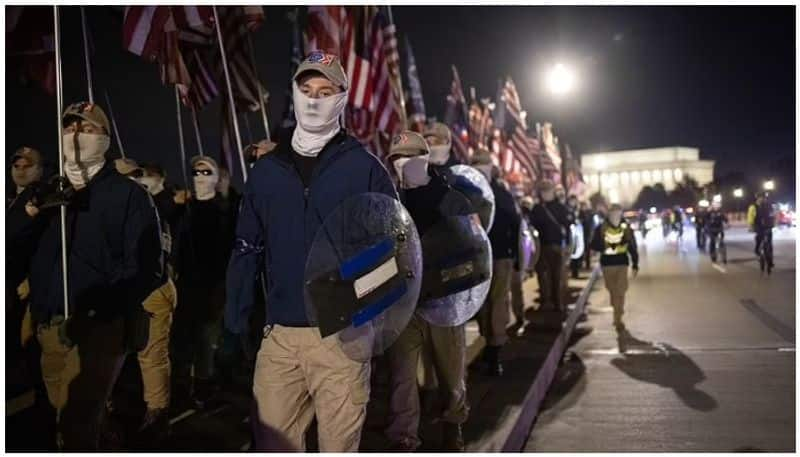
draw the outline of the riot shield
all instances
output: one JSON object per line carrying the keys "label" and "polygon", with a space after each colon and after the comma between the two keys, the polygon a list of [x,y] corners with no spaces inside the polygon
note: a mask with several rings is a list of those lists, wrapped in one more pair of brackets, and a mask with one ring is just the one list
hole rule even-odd
{"label": "riot shield", "polygon": [[571,259],[579,259],[583,257],[585,248],[585,244],[583,228],[581,222],[576,222],[571,225],[571,236],[572,242]]}
{"label": "riot shield", "polygon": [[473,207],[480,217],[481,224],[487,233],[490,231],[493,223],[495,211],[495,202],[494,195],[488,181],[482,173],[473,167],[465,165],[459,164],[450,167],[450,173],[447,179],[449,185],[463,194],[471,201]]}
{"label": "riot shield", "polygon": [[420,239],[412,219],[400,202],[384,194],[366,193],[349,197],[327,216],[315,236],[306,262],[304,292],[307,316],[311,324],[317,326],[323,338],[333,338],[352,360],[363,361],[382,353],[394,342],[410,321],[418,300],[422,279],[422,260]]}
{"label": "riot shield", "polygon": [[423,278],[418,313],[428,322],[437,326],[457,326],[463,324],[477,313],[485,300],[491,284],[492,266],[492,255],[489,240],[477,214],[472,215],[446,216],[429,229],[422,235],[423,259]]}

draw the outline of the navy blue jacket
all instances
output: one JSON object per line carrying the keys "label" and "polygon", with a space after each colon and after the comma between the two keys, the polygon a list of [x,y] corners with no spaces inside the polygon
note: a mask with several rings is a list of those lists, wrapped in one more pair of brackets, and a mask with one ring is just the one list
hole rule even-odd
{"label": "navy blue jacket", "polygon": [[234,246],[227,272],[227,296],[225,314],[225,328],[234,333],[242,333],[248,327],[248,317],[255,299],[256,276],[259,271],[266,271],[268,293],[267,323],[298,327],[309,325],[304,305],[303,282],[306,260],[315,235],[324,220],[342,201],[351,196],[368,192],[379,192],[397,199],[397,193],[386,170],[376,157],[367,152],[359,142],[342,132],[331,140],[320,153],[308,187],[305,187],[291,157],[295,154],[288,140],[281,142],[276,150],[256,162],[250,173],[243,196],[237,226]]}
{"label": "navy blue jacket", "polygon": [[519,210],[512,195],[504,184],[493,178],[490,185],[495,198],[495,218],[491,229],[488,234],[492,247],[493,259],[513,259],[517,258],[519,247],[519,229],[521,222],[521,218]]}
{"label": "navy blue jacket", "polygon": [[[109,320],[123,315],[136,306],[140,306],[147,296],[165,282],[164,261],[161,246],[159,218],[152,199],[144,188],[116,172],[113,163],[108,162],[86,187],[78,191],[67,209],[66,230],[67,234],[69,299],[72,313],[86,314],[93,310],[98,318]],[[30,306],[33,319],[37,322],[45,322],[55,315],[63,315],[63,302],[60,217],[56,211],[48,223],[32,259],[30,275],[31,302]]]}

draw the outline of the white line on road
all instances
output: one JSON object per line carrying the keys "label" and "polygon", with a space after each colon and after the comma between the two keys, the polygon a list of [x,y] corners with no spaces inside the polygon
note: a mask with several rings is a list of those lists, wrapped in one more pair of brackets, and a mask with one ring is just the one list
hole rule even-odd
{"label": "white line on road", "polygon": [[778,352],[795,352],[795,348],[793,347],[787,347],[783,348],[778,348]]}
{"label": "white line on road", "polygon": [[724,274],[727,273],[727,270],[723,267],[715,263],[712,263],[712,267],[716,269],[718,271]]}
{"label": "white line on road", "polygon": [[179,422],[196,413],[196,409],[189,409],[184,412],[176,417],[171,419],[170,421],[170,425],[174,425],[175,423]]}

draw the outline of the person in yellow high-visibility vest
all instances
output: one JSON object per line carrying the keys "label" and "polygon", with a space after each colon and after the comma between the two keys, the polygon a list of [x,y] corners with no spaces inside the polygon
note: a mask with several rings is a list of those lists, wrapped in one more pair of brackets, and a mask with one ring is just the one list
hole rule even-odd
{"label": "person in yellow high-visibility vest", "polygon": [[638,272],[638,251],[634,233],[629,224],[623,220],[621,205],[614,204],[610,207],[607,219],[595,229],[590,248],[601,253],[600,262],[602,268],[605,285],[610,295],[610,300],[613,310],[614,325],[618,332],[624,331],[625,327],[622,318],[624,313],[625,297],[628,287],[628,267],[632,268],[634,277]]}

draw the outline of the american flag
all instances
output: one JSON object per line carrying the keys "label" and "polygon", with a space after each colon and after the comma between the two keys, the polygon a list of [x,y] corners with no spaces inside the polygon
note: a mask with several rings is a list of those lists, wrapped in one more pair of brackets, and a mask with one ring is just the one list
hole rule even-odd
{"label": "american flag", "polygon": [[[163,84],[177,84],[184,103],[196,110],[201,109],[215,98],[225,86],[222,62],[213,22],[213,6],[132,6],[126,8],[123,24],[123,44],[126,49],[150,61],[159,63]],[[256,6],[218,7],[236,107],[236,111],[254,111],[260,109],[258,97],[258,81],[247,51],[247,34],[257,28],[264,20],[263,8]],[[223,105],[222,148],[223,154],[222,161],[230,170],[234,156],[231,119],[226,99]]]}
{"label": "american flag", "polygon": [[411,117],[410,118],[411,122],[416,125],[416,128],[421,131],[423,126],[427,119],[423,95],[420,81],[415,60],[410,41],[406,34],[405,41],[407,71],[410,99],[411,103],[409,104]]}
{"label": "american flag", "polygon": [[526,113],[522,110],[519,96],[512,78],[508,78],[503,86],[499,110],[503,111],[501,128],[505,133],[508,155],[511,156],[504,161],[504,171],[518,173],[523,170],[531,179],[535,179],[538,174],[538,169],[535,157],[535,150],[534,145],[527,133]]}
{"label": "american flag", "polygon": [[399,61],[395,29],[383,7],[366,6],[350,7],[311,6],[308,11],[309,15],[306,33],[306,49],[319,50],[338,55],[341,59],[349,80],[348,103],[346,114],[346,126],[352,135],[382,158],[388,150],[388,143],[393,134],[402,129],[401,96]]}
{"label": "american flag", "polygon": [[[248,6],[246,7],[217,7],[219,16],[222,23],[223,40],[227,56],[235,109],[231,110],[227,96],[223,98],[222,109],[221,146],[223,166],[229,169],[234,169],[234,159],[242,152],[237,150],[235,132],[232,123],[232,114],[237,116],[239,112],[251,112],[260,110],[258,80],[255,69],[248,54],[248,33],[258,28],[264,19],[263,8]],[[218,63],[220,84],[227,90],[224,80],[221,58],[217,44],[211,57],[213,61]],[[262,88],[262,94],[267,92]]]}
{"label": "american flag", "polygon": [[558,141],[553,132],[553,127],[551,123],[546,122],[542,125],[541,132],[541,139],[546,153],[551,159],[557,171],[561,169],[561,157],[558,146]]}
{"label": "american flag", "polygon": [[575,195],[581,198],[586,190],[586,186],[580,168],[579,160],[573,155],[569,144],[565,144],[564,164],[564,185],[569,195]]}
{"label": "american flag", "polygon": [[451,128],[453,148],[457,158],[464,163],[469,163],[470,154],[469,149],[470,141],[468,128],[469,126],[469,117],[465,98],[460,78],[456,66],[452,66],[453,77],[450,94],[447,97],[447,104],[444,121]]}
{"label": "american flag", "polygon": [[6,38],[7,62],[9,69],[16,68],[23,83],[31,81],[35,82],[49,94],[54,96],[56,83],[55,72],[54,39],[54,23],[53,8],[49,6],[6,6]]}
{"label": "american flag", "polygon": [[292,93],[292,78],[304,56],[302,38],[298,22],[298,9],[296,9],[288,14],[288,18],[292,26],[292,38],[291,47],[290,70],[289,72],[290,78],[286,96],[286,103],[280,128],[286,130],[294,128],[296,121],[294,111]]}

